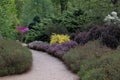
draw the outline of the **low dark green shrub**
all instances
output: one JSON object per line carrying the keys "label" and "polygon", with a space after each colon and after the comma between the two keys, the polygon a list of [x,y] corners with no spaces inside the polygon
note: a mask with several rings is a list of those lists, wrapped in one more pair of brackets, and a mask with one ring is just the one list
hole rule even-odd
{"label": "low dark green shrub", "polygon": [[120,53],[120,47],[117,48],[119,49],[113,50],[106,47],[104,47],[100,48],[100,45],[98,41],[93,41],[95,42],[91,41],[93,42],[89,42],[83,46],[79,46],[67,52],[68,53],[64,55],[64,61],[65,61],[68,66],[69,64],[70,69],[72,69],[72,71],[76,72],[80,76],[81,80],[120,80],[120,56],[119,51]]}
{"label": "low dark green shrub", "polygon": [[85,61],[83,65],[81,65],[79,73],[78,73],[82,80],[120,80],[120,57],[119,50],[117,51],[112,52],[112,54],[107,55],[103,56],[99,59],[94,59],[87,61]]}
{"label": "low dark green shrub", "polygon": [[17,74],[22,73],[28,70],[29,69],[30,69],[32,62],[32,55],[30,51],[26,48],[24,47],[19,43],[15,41],[9,40],[0,40],[0,76],[10,75],[13,74]]}
{"label": "low dark green shrub", "polygon": [[80,65],[82,65],[84,61],[89,60],[94,58],[98,58],[102,56],[103,54],[104,56],[104,52],[105,53],[111,49],[105,48],[100,48],[99,41],[93,41],[95,42],[92,41],[90,42],[89,42],[83,46],[79,46],[73,49],[72,49],[65,54],[64,57],[63,57],[66,64],[69,65],[72,71],[75,72],[79,71],[80,67]]}
{"label": "low dark green shrub", "polygon": [[[39,19],[37,16],[36,17],[34,17],[33,22],[31,24],[29,24],[29,26],[28,26],[30,29],[29,32],[26,34],[26,36],[25,36],[25,40],[24,40],[26,43],[32,42],[38,40],[38,41],[44,41],[44,42],[48,42],[49,41],[49,36],[48,35],[46,35],[46,28],[47,28],[47,24],[51,23],[51,19],[48,18],[45,18],[41,20],[41,19]],[[38,19],[38,20],[37,19]],[[36,21],[37,20],[37,21]]]}
{"label": "low dark green shrub", "polygon": [[45,41],[47,37],[45,34],[45,25],[43,23],[39,23],[35,25],[34,25],[32,30],[31,28],[27,34],[26,34],[25,38],[25,42],[29,43],[30,42],[37,40]]}

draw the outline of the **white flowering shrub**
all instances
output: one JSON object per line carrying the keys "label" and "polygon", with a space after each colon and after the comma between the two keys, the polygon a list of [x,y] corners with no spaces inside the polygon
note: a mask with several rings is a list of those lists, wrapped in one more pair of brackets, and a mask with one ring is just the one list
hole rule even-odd
{"label": "white flowering shrub", "polygon": [[120,27],[120,19],[117,15],[117,12],[113,11],[113,13],[112,11],[110,15],[109,13],[105,18],[105,20],[104,18],[105,25],[112,26],[116,26]]}

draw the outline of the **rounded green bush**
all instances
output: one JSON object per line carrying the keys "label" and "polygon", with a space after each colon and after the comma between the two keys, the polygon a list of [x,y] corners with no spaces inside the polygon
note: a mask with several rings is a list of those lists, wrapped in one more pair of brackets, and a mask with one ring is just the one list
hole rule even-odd
{"label": "rounded green bush", "polygon": [[10,75],[13,74],[17,74],[22,73],[30,69],[30,68],[32,64],[32,55],[30,51],[25,47],[24,47],[18,42],[10,40],[0,40],[0,76]]}

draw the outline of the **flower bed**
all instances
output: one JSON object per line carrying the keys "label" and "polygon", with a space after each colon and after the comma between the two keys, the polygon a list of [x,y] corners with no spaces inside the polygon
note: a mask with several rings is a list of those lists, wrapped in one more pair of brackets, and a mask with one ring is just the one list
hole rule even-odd
{"label": "flower bed", "polygon": [[28,46],[29,48],[41,51],[44,51],[59,58],[62,59],[63,55],[70,49],[73,48],[78,45],[75,41],[71,41],[65,42],[61,44],[56,43],[51,45],[50,45],[47,43],[39,41],[35,41],[33,42],[28,44]]}

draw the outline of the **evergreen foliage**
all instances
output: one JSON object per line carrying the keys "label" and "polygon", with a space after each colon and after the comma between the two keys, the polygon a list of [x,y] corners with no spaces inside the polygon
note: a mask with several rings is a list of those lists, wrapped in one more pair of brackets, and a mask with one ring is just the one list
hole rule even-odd
{"label": "evergreen foliage", "polygon": [[3,35],[4,38],[11,39],[16,39],[16,35],[15,26],[18,24],[17,13],[15,4],[15,0],[0,0],[0,34]]}

